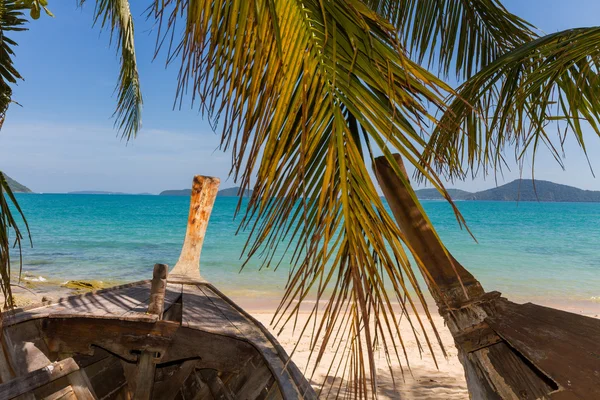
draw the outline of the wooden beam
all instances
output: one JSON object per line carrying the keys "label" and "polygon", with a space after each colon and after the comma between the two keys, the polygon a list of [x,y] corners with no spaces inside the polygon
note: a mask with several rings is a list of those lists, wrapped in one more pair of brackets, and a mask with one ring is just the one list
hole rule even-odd
{"label": "wooden beam", "polygon": [[[481,285],[443,246],[417,204],[412,190],[398,175],[386,157],[380,157],[375,160],[376,175],[391,210],[413,253],[422,263],[429,275],[425,277],[430,291],[455,340],[459,358],[465,369],[465,375],[471,399],[501,399],[542,398],[552,390],[536,366],[524,361],[521,354],[505,343],[492,326],[483,322],[494,310],[500,296],[497,292],[485,293]],[[403,170],[402,156],[395,154],[394,159]]]}
{"label": "wooden beam", "polygon": [[176,332],[180,328],[177,323],[161,321],[153,323],[145,321],[112,319],[78,318],[50,318],[42,321],[42,331],[51,352],[64,353],[76,353],[92,355],[96,346],[107,350],[126,360],[133,362],[137,361],[137,356],[130,352],[134,350],[164,353],[169,346]]}
{"label": "wooden beam", "polygon": [[150,400],[152,396],[154,384],[155,369],[156,367],[153,353],[149,352],[143,352],[139,358],[137,369],[134,400]]}
{"label": "wooden beam", "polygon": [[[437,238],[433,229],[426,221],[411,193],[386,158],[382,156],[375,159],[375,168],[376,176],[391,210],[401,230],[409,242],[415,256],[419,258],[427,270],[434,282],[430,282],[426,276],[426,281],[432,294],[439,306],[449,303],[458,305],[463,302],[483,295],[484,291],[480,284],[444,247]],[[395,154],[393,159],[404,169],[402,158],[399,154]]]}
{"label": "wooden beam", "polygon": [[70,358],[51,364],[45,367],[17,377],[6,383],[0,384],[0,398],[8,400],[33,391],[33,390],[79,370],[77,363],[71,358]]}
{"label": "wooden beam", "polygon": [[164,308],[165,293],[167,284],[168,266],[165,264],[155,264],[153,272],[153,277],[151,285],[151,289],[148,310],[148,314],[157,315],[159,319],[162,319]]}
{"label": "wooden beam", "polygon": [[155,399],[167,400],[171,400],[175,398],[192,371],[193,371],[198,360],[188,360],[180,364],[178,369],[167,379],[164,381],[156,382],[154,393]]}
{"label": "wooden beam", "polygon": [[199,266],[201,251],[209,219],[219,187],[220,182],[219,178],[200,176],[194,176],[187,229],[185,239],[179,260],[170,274],[174,280],[184,279],[192,279],[201,280]]}
{"label": "wooden beam", "polygon": [[224,384],[220,378],[215,370],[209,369],[203,369],[199,371],[202,380],[206,383],[210,390],[214,399],[225,400],[234,400],[234,396],[231,392]]}
{"label": "wooden beam", "polygon": [[80,369],[67,376],[67,378],[78,400],[96,400],[97,398],[94,392],[93,387],[90,382],[84,370]]}
{"label": "wooden beam", "polygon": [[[156,352],[148,351],[143,351],[140,355],[138,360],[136,373],[134,399],[139,400],[151,400],[154,387],[156,364]],[[167,282],[168,266],[164,264],[156,264],[154,267],[148,313],[156,316],[161,320],[164,310],[164,299]]]}
{"label": "wooden beam", "polygon": [[67,386],[55,392],[48,396],[44,397],[43,396],[43,400],[78,400],[71,386]]}

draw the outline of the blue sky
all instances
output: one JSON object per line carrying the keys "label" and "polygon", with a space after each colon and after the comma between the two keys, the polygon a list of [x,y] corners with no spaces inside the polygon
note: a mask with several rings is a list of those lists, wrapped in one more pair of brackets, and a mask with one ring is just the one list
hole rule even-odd
{"label": "blue sky", "polygon": [[[30,31],[13,34],[19,45],[16,51],[16,66],[26,80],[15,87],[13,97],[24,107],[12,106],[0,135],[0,169],[37,192],[62,192],[78,190],[97,190],[156,193],[168,189],[188,187],[194,174],[221,176],[223,187],[234,186],[233,180],[227,178],[230,166],[230,156],[218,150],[219,137],[189,104],[181,110],[173,111],[177,65],[165,70],[164,57],[152,62],[155,37],[143,14],[150,0],[133,0],[133,12],[136,17],[136,43],[144,100],[143,128],[136,140],[127,144],[118,138],[111,118],[115,105],[114,89],[118,71],[118,62],[114,48],[109,47],[109,34],[92,26],[93,0],[81,9],[75,7],[75,1],[55,0],[49,2],[55,18],[44,17],[29,25]],[[596,0],[504,0],[506,7],[534,24],[547,33],[574,27],[600,24],[600,3]],[[571,142],[566,145],[566,171],[562,171],[547,152],[542,152],[536,164],[536,177],[589,189],[600,190],[600,179],[593,178],[585,159],[575,144]],[[593,169],[600,174],[600,140],[589,132],[588,149]],[[494,185],[494,178],[480,178],[452,185],[469,190],[480,190]],[[504,181],[509,181],[519,176],[518,169],[505,173]]]}

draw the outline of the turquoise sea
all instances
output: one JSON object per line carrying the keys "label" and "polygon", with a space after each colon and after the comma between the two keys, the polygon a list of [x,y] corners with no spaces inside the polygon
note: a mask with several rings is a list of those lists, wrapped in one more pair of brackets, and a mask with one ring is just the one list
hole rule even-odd
{"label": "turquoise sea", "polygon": [[[523,300],[581,301],[600,306],[600,203],[562,203],[458,202],[459,207],[478,242],[474,241],[466,231],[460,229],[450,208],[445,202],[425,201],[424,206],[450,252],[479,279],[487,290],[497,290],[510,297]],[[108,195],[22,194],[18,198],[31,228],[33,247],[24,246],[24,271],[29,276],[54,280],[93,279],[116,281],[130,281],[150,278],[154,263],[174,265],[178,258],[186,227],[189,201],[186,197]],[[201,274],[228,294],[258,296],[280,294],[287,278],[287,269],[258,271],[259,261],[252,262],[240,273],[240,256],[246,237],[243,233],[236,235],[239,220],[234,220],[236,198],[218,198],[211,217],[201,259]]]}

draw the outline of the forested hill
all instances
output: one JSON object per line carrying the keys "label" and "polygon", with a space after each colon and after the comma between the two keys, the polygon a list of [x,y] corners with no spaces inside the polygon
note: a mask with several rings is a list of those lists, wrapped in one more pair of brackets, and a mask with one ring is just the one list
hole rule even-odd
{"label": "forested hill", "polygon": [[[584,190],[574,187],[541,180],[519,179],[498,187],[474,193],[464,191],[456,189],[447,189],[454,200],[473,200],[496,201],[531,201],[554,202],[600,202],[600,191],[594,191]],[[441,200],[442,197],[436,189],[421,189],[415,191],[418,198],[425,200]]]}
{"label": "forested hill", "polygon": [[[419,189],[415,191],[416,194],[419,199],[430,200],[443,200],[444,198],[437,189],[433,188],[428,188],[424,189]],[[453,200],[465,200],[474,194],[473,193],[466,191],[458,189],[447,189],[448,192]]]}
{"label": "forested hill", "polygon": [[600,202],[600,191],[595,191],[583,190],[575,187],[553,183],[548,181],[525,179],[520,179],[498,187],[475,193],[468,200],[520,201],[568,202]]}
{"label": "forested hill", "polygon": [[16,193],[32,193],[32,191],[27,187],[23,185],[11,178],[5,174],[3,174],[11,190]]}

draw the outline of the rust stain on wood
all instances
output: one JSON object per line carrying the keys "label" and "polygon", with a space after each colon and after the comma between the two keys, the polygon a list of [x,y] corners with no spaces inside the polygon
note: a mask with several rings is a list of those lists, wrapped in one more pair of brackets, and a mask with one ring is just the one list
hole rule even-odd
{"label": "rust stain on wood", "polygon": [[193,185],[192,190],[186,235],[179,260],[170,274],[177,278],[186,277],[193,279],[201,279],[199,267],[200,257],[207,226],[217,193],[220,182],[219,178],[200,176],[196,176],[193,181]]}

